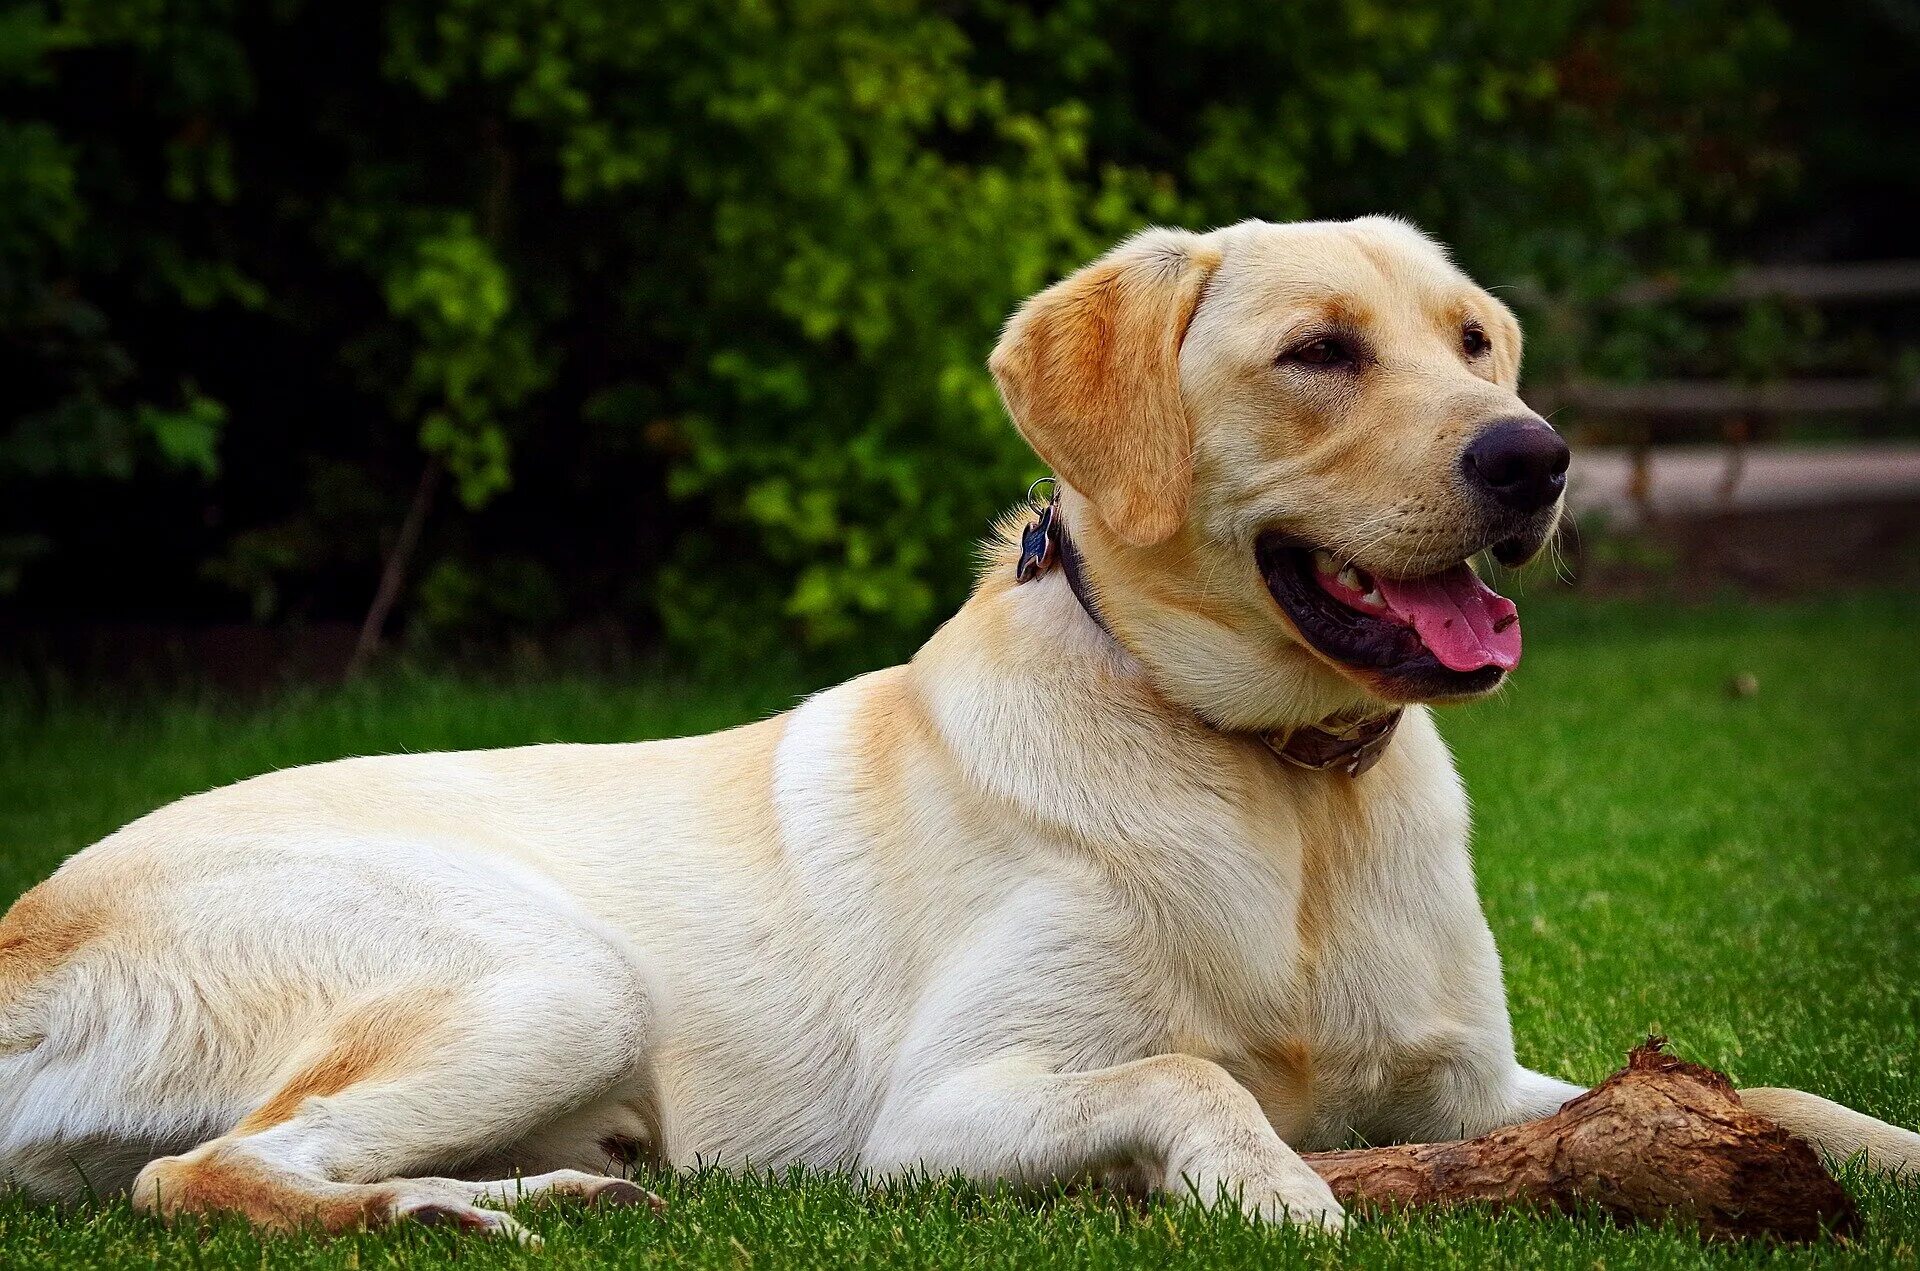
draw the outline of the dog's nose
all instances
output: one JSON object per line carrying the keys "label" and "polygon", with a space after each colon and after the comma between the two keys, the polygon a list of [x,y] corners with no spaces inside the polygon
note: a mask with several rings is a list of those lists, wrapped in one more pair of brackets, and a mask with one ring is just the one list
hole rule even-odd
{"label": "dog's nose", "polygon": [[1461,463],[1468,478],[1506,508],[1525,513],[1535,512],[1557,500],[1564,490],[1570,454],[1567,444],[1555,430],[1537,417],[1502,420],[1488,426],[1467,446]]}

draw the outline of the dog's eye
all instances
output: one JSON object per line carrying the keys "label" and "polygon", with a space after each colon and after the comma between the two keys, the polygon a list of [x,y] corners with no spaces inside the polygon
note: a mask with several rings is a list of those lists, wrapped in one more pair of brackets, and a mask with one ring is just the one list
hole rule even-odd
{"label": "dog's eye", "polygon": [[1337,367],[1357,364],[1357,358],[1353,350],[1342,340],[1332,337],[1321,337],[1296,347],[1283,354],[1281,360],[1316,367]]}
{"label": "dog's eye", "polygon": [[1470,359],[1478,359],[1491,351],[1491,341],[1483,329],[1476,324],[1470,323],[1463,327],[1461,339],[1463,352]]}

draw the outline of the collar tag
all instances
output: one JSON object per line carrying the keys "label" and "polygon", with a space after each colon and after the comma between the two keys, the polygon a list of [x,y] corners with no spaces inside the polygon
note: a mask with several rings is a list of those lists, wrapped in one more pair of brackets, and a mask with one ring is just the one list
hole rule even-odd
{"label": "collar tag", "polygon": [[[1054,477],[1041,477],[1028,488],[1028,504],[1036,511],[1035,519],[1022,531],[1020,555],[1016,567],[1015,584],[1023,584],[1052,568],[1056,561],[1059,532],[1056,523],[1057,498]],[[1042,485],[1048,486],[1046,502],[1040,502],[1037,492]]]}
{"label": "collar tag", "polygon": [[1025,583],[1050,569],[1055,562],[1056,537],[1054,532],[1055,504],[1050,501],[1040,506],[1035,520],[1022,531],[1020,556],[1016,567],[1015,584]]}

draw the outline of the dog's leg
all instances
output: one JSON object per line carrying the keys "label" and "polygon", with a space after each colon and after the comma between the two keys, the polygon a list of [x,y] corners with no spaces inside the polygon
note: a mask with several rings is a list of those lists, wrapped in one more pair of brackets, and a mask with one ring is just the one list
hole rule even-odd
{"label": "dog's leg", "polygon": [[[1859,1157],[1872,1172],[1920,1180],[1920,1135],[1816,1095],[1788,1088],[1745,1088],[1738,1091],[1743,1106],[1805,1140],[1836,1163]],[[1492,1115],[1481,1120],[1473,1134],[1549,1116],[1587,1088],[1517,1067]]]}
{"label": "dog's leg", "polygon": [[[1396,1089],[1391,1097],[1361,1110],[1348,1129],[1371,1145],[1442,1142],[1475,1138],[1500,1128],[1541,1119],[1556,1113],[1564,1103],[1588,1089],[1509,1063],[1504,1066],[1481,1058],[1428,1068],[1419,1081]],[[1320,1139],[1315,1146],[1339,1147],[1337,1134],[1333,1140]]]}
{"label": "dog's leg", "polygon": [[431,1009],[436,1025],[397,1043],[395,996],[342,1014],[273,1094],[228,1132],[182,1155],[159,1158],[142,1170],[132,1189],[135,1207],[159,1213],[230,1211],[276,1230],[308,1225],[336,1231],[408,1218],[515,1236],[526,1234],[508,1215],[478,1206],[543,1191],[617,1203],[645,1199],[630,1183],[567,1170],[498,1183],[409,1176],[489,1157],[596,1102],[631,1104],[646,1080],[649,997],[631,965],[584,942],[570,975],[503,972],[448,991]]}
{"label": "dog's leg", "polygon": [[922,1094],[883,1111],[862,1161],[885,1175],[917,1170],[1033,1186],[1131,1167],[1139,1169],[1157,1190],[1213,1202],[1224,1193],[1250,1215],[1338,1228],[1343,1212],[1324,1181],[1303,1163],[1271,1127],[1253,1095],[1216,1064],[1184,1054],[1165,1054],[1088,1072],[1051,1072],[1027,1061],[1007,1060],[969,1068],[927,1085]]}
{"label": "dog's leg", "polygon": [[1555,1113],[1568,1101],[1586,1092],[1588,1087],[1565,1081],[1519,1066],[1514,1071],[1505,1099],[1505,1106],[1496,1120],[1477,1132],[1484,1133],[1499,1126],[1545,1118]]}
{"label": "dog's leg", "polygon": [[1870,1171],[1920,1181],[1920,1134],[1895,1126],[1816,1095],[1787,1088],[1749,1088],[1738,1092],[1743,1105],[1804,1139],[1832,1160],[1845,1161],[1860,1156]]}
{"label": "dog's leg", "polygon": [[561,1169],[538,1174],[483,1181],[428,1177],[406,1180],[427,1188],[441,1188],[472,1203],[511,1206],[527,1201],[550,1197],[610,1206],[640,1204],[661,1205],[658,1197],[625,1179],[570,1169]]}

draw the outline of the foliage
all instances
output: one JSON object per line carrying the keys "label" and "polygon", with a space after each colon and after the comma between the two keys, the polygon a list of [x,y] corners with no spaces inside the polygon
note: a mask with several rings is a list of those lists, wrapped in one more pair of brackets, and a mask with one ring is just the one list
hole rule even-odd
{"label": "foliage", "polygon": [[[289,0],[28,0],[0,19],[0,364],[12,388],[0,426],[0,582],[27,613],[332,618],[356,616],[426,461],[443,464],[458,497],[437,508],[405,610],[424,637],[607,617],[732,665],[785,648],[864,659],[919,636],[965,587],[972,541],[1039,469],[1005,423],[982,365],[998,324],[1019,298],[1141,224],[1403,211],[1445,237],[1482,277],[1582,296],[1649,270],[1706,267],[1793,169],[1796,153],[1767,130],[1789,24],[1771,10],[1717,0],[1675,7],[1547,0],[1518,19],[1492,0],[1259,4],[872,0],[659,0],[400,0],[378,7]],[[1534,366],[1645,372],[1673,333],[1651,318],[1602,332],[1542,327]]]}

